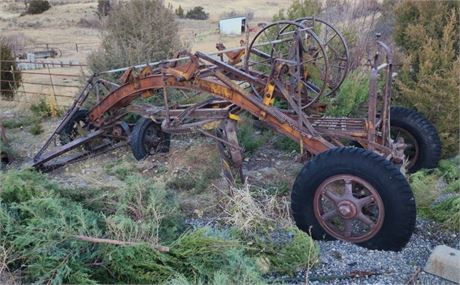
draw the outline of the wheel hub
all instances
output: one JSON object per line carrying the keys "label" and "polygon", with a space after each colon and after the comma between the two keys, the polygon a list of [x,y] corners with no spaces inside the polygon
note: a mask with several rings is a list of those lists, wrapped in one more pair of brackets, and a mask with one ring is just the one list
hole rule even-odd
{"label": "wheel hub", "polygon": [[341,216],[346,219],[350,219],[355,217],[357,213],[357,209],[356,205],[353,202],[346,200],[341,202],[338,205],[338,211]]}

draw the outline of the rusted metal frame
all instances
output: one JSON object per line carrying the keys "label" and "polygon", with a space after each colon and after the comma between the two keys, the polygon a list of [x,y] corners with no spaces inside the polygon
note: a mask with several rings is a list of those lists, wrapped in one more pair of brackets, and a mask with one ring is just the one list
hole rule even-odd
{"label": "rusted metal frame", "polygon": [[200,126],[217,121],[214,119],[205,119],[203,120],[179,125],[175,126],[169,125],[166,124],[166,120],[163,120],[162,124],[161,125],[162,131],[169,133],[183,133],[196,132]]}
{"label": "rusted metal frame", "polygon": [[[228,117],[229,109],[230,105],[229,107],[223,108],[201,108],[196,110],[190,114],[190,118],[199,119],[223,119]],[[127,112],[133,112],[145,117],[154,117],[160,119],[164,119],[166,115],[164,109],[160,107],[156,106],[148,105],[131,105],[127,107]],[[170,109],[170,116],[173,120],[183,113],[183,109]]]}
{"label": "rusted metal frame", "polygon": [[195,104],[185,109],[177,116],[173,122],[173,126],[176,126],[182,123],[184,119],[191,116],[197,109],[203,107],[207,105],[214,100],[212,98],[196,104]]}
{"label": "rusted metal frame", "polygon": [[84,87],[77,98],[73,103],[66,113],[56,129],[55,130],[42,147],[33,158],[33,161],[38,161],[43,153],[44,153],[51,143],[55,136],[61,132],[64,127],[70,120],[73,116],[79,109],[86,100],[89,95],[90,91],[94,85],[94,78],[97,76],[94,73],[87,81],[86,85]]}
{"label": "rusted metal frame", "polygon": [[385,55],[386,62],[385,71],[385,84],[383,94],[383,104],[381,114],[381,118],[382,124],[381,128],[382,136],[382,144],[389,145],[390,139],[390,112],[392,84],[392,74],[393,70],[392,63],[392,54],[390,48],[384,43],[380,41],[377,41],[377,44],[383,48],[386,54]]}
{"label": "rusted metal frame", "polygon": [[279,80],[275,79],[274,82],[278,89],[291,106],[296,114],[297,114],[297,118],[298,122],[300,122],[299,126],[305,126],[312,136],[316,136],[318,134],[317,133],[307,118],[306,114],[300,109],[300,105],[296,104],[296,103],[288,92],[284,87]]}
{"label": "rusted metal frame", "polygon": [[[314,137],[304,128],[300,128],[294,120],[281,112],[276,108],[264,105],[257,97],[251,95],[243,90],[237,91],[239,87],[229,79],[223,84],[228,84],[234,86],[227,86],[218,84],[207,79],[197,79],[194,80],[193,85],[189,82],[178,82],[178,84],[190,85],[190,88],[196,88],[205,90],[220,97],[228,100],[251,113],[255,116],[260,117],[261,112],[267,113],[264,119],[268,124],[272,124],[275,129],[296,141],[302,139],[308,151],[314,154],[320,153],[334,147],[334,145],[321,137]],[[221,74],[221,78],[225,78],[225,75]]]}
{"label": "rusted metal frame", "polygon": [[377,88],[378,70],[373,66],[371,69],[369,87],[368,111],[368,139],[369,145],[368,149],[373,150],[374,148],[373,144],[375,143],[376,139],[376,122],[377,110],[376,112],[377,106]]}
{"label": "rusted metal frame", "polygon": [[42,171],[46,172],[51,171],[58,168],[70,163],[74,163],[85,159],[90,156],[94,157],[115,149],[119,148],[126,145],[127,143],[125,140],[114,145],[110,143],[103,144],[96,147],[90,151],[86,151],[77,153],[63,159],[57,161],[51,164],[42,164],[37,167]]}
{"label": "rusted metal frame", "polygon": [[256,83],[260,85],[265,86],[265,82],[260,79],[261,78],[254,77],[251,75],[233,66],[217,60],[206,54],[201,52],[196,52],[195,55],[199,58],[209,62],[221,68],[227,72],[231,73],[235,76],[244,81],[246,81],[252,83]]}
{"label": "rusted metal frame", "polygon": [[[227,119],[222,122],[219,128],[216,132],[216,138],[222,138],[225,143],[230,146],[228,149],[225,149],[223,145],[219,144],[218,147],[220,156],[223,164],[223,169],[225,177],[226,176],[230,183],[234,185],[236,181],[235,176],[232,170],[233,167],[239,173],[234,173],[240,177],[241,182],[243,182],[244,178],[242,166],[243,159],[242,154],[242,149],[239,147],[237,135],[237,123],[233,120]],[[232,145],[236,145],[237,147],[232,147]]]}
{"label": "rusted metal frame", "polygon": [[50,160],[55,158],[67,152],[76,148],[97,137],[101,136],[104,132],[105,131],[101,129],[96,131],[92,132],[87,135],[72,141],[69,143],[65,145],[58,147],[53,151],[49,153],[44,156],[39,156],[37,160],[34,160],[34,163],[31,165],[36,168]]}
{"label": "rusted metal frame", "polygon": [[237,144],[233,143],[228,140],[220,138],[205,130],[201,128],[197,127],[196,130],[204,135],[208,136],[214,139],[227,145],[231,148],[238,151],[242,151],[245,150],[238,145],[240,144]]}

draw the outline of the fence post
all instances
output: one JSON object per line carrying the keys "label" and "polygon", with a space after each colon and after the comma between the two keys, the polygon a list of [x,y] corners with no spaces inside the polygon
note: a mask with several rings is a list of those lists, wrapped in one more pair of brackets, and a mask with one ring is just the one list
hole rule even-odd
{"label": "fence post", "polygon": [[0,42],[0,100],[3,100],[2,87],[1,88],[2,82],[2,71],[3,73],[2,67],[2,63],[3,59],[2,54],[2,45]]}
{"label": "fence post", "polygon": [[53,81],[51,72],[50,71],[49,64],[47,64],[48,74],[49,72],[50,81],[53,93],[53,102],[51,108],[52,113],[53,116],[57,116],[57,100],[56,96],[55,89]]}

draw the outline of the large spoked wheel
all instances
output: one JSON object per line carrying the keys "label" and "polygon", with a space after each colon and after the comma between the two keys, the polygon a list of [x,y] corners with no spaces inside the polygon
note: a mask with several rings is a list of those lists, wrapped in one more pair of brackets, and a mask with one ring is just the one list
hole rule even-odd
{"label": "large spoked wheel", "polygon": [[134,156],[137,160],[141,160],[150,155],[160,152],[164,153],[169,152],[170,144],[170,134],[166,133],[161,130],[161,126],[150,119],[146,118],[140,118],[137,122],[131,134],[130,139],[130,144],[132,152]]}
{"label": "large spoked wheel", "polygon": [[407,145],[404,153],[408,163],[407,168],[409,172],[414,172],[423,168],[435,168],[440,160],[441,154],[441,142],[435,127],[422,115],[414,110],[400,107],[392,107],[390,113],[390,135],[392,139],[397,141],[399,138],[403,138],[406,145]]}
{"label": "large spoked wheel", "polygon": [[347,74],[349,66],[349,51],[344,37],[333,25],[321,19],[314,17],[305,17],[295,20],[304,26],[312,29],[318,37],[324,47],[325,53],[328,59],[329,67],[329,71],[325,79],[328,89],[324,96],[333,95],[343,82]]}
{"label": "large spoked wheel", "polygon": [[292,193],[292,212],[297,225],[300,229],[311,234],[313,238],[329,240],[338,239],[355,243],[366,248],[384,250],[401,250],[409,240],[414,229],[416,214],[415,201],[410,186],[399,170],[388,161],[374,153],[363,149],[348,147],[330,150],[319,155],[306,164],[296,179]]}
{"label": "large spoked wheel", "polygon": [[[316,102],[327,89],[328,61],[323,45],[311,28],[305,27],[300,23],[291,21],[281,21],[269,25],[263,28],[254,38],[249,47],[249,51],[245,57],[244,67],[246,71],[264,80],[268,79],[272,74],[275,69],[279,72],[276,76],[283,86],[292,93],[296,93],[300,90],[302,99],[301,108],[304,109]],[[257,96],[262,97],[263,95],[262,91],[265,86],[258,86],[251,84],[253,91]],[[279,68],[282,64],[285,68]]]}

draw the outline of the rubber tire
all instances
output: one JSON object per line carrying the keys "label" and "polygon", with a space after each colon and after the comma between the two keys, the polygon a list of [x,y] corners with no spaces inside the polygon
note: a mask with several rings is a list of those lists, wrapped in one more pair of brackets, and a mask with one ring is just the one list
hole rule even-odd
{"label": "rubber tire", "polygon": [[162,131],[160,126],[150,119],[142,117],[137,121],[133,130],[130,136],[130,144],[132,152],[136,160],[141,160],[145,158],[150,155],[150,151],[146,149],[143,143],[143,139],[145,135],[146,130],[154,124],[156,130],[156,134],[161,137],[161,141],[156,148],[155,152],[165,153],[169,152],[170,146],[170,134]]}
{"label": "rubber tire", "polygon": [[408,171],[411,173],[423,168],[436,168],[441,157],[441,153],[442,145],[436,129],[423,115],[414,110],[401,107],[392,107],[390,111],[390,126],[395,126],[405,130],[413,136],[417,142],[419,147],[419,154],[415,163]]}
{"label": "rubber tire", "polygon": [[397,167],[382,157],[365,149],[350,147],[343,147],[327,151],[315,157],[304,166],[295,181],[291,195],[291,203],[292,213],[297,226],[302,230],[311,234],[314,239],[334,240],[335,238],[328,234],[321,226],[315,217],[313,209],[313,201],[315,193],[322,182],[332,176],[340,174],[349,174],[359,177],[372,185],[378,192],[383,202],[385,215],[381,230],[368,240],[357,244],[370,249],[399,251],[407,244],[415,227],[416,215],[416,208],[414,196],[406,179]]}
{"label": "rubber tire", "polygon": [[[88,110],[83,109],[79,109],[81,110],[76,111],[71,118],[63,128],[59,134],[59,139],[61,143],[61,145],[71,142],[74,138],[71,137],[71,135],[75,122],[80,121],[87,121],[88,117]],[[71,138],[70,139],[69,141],[64,140],[67,138]]]}

